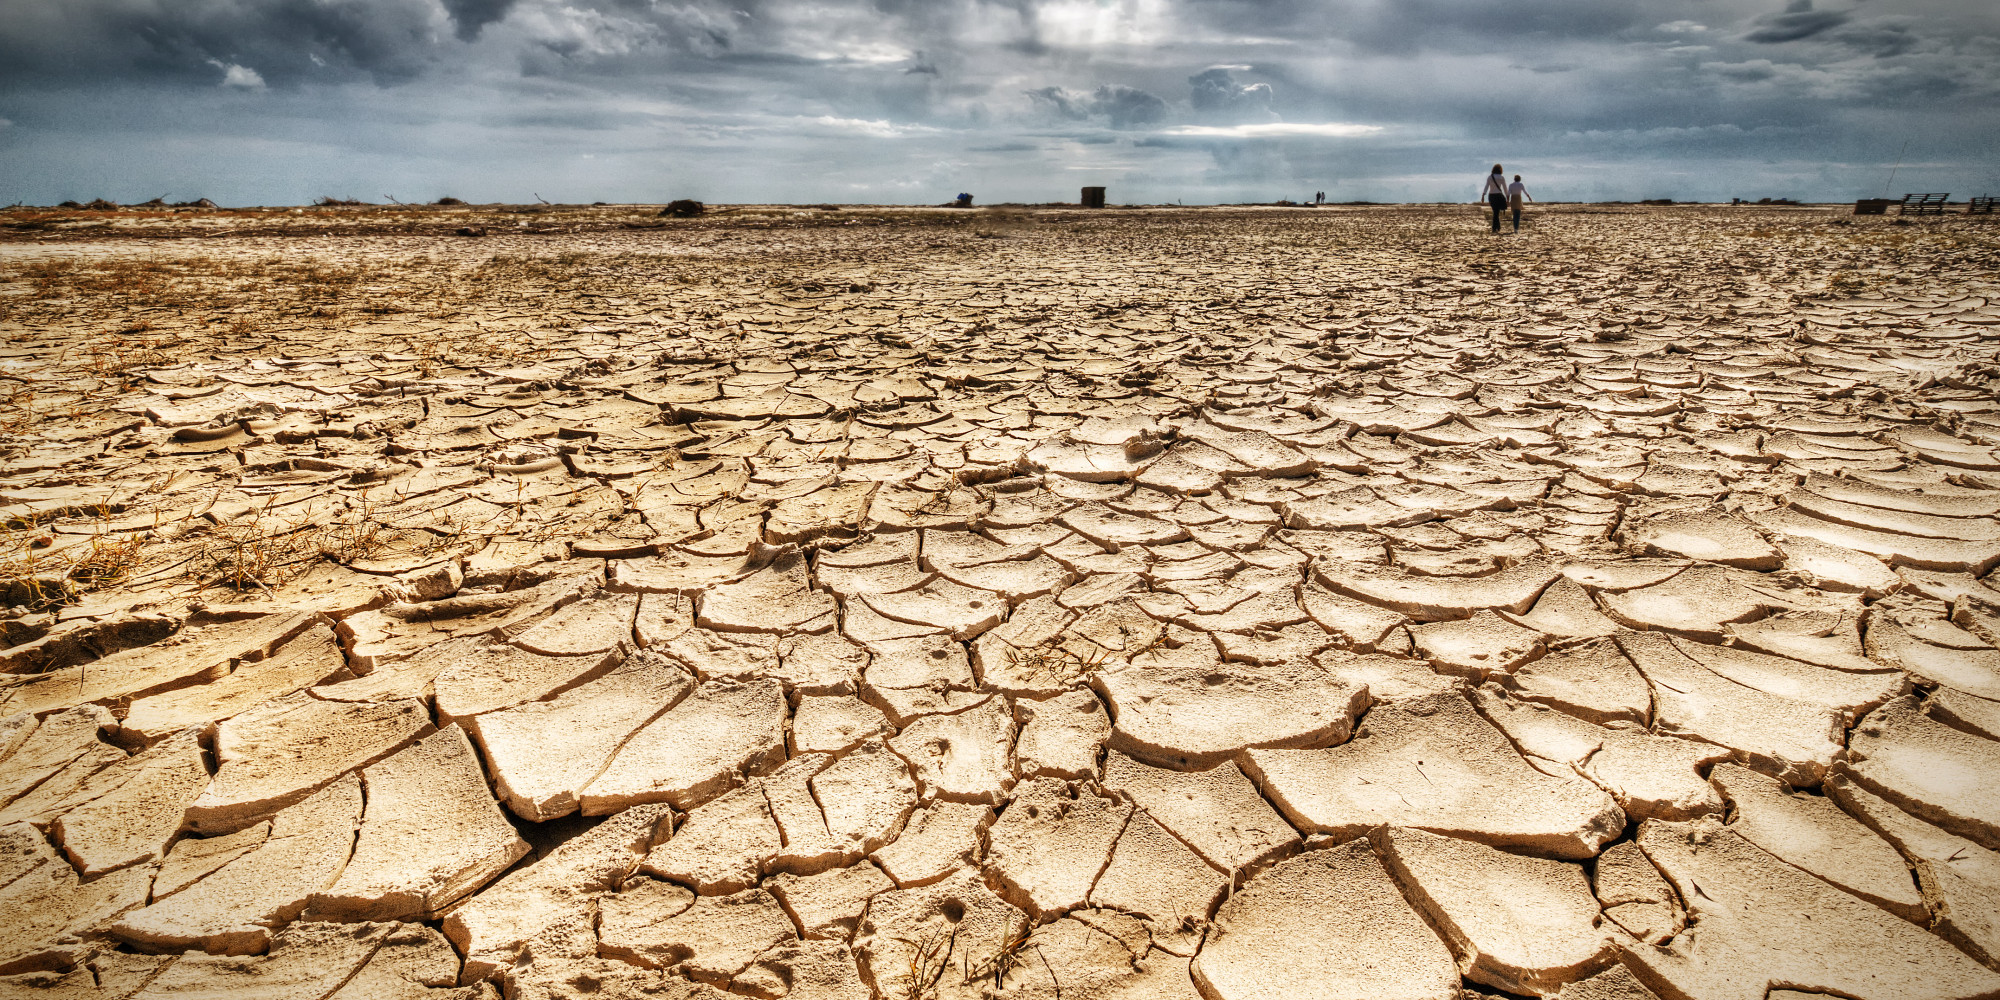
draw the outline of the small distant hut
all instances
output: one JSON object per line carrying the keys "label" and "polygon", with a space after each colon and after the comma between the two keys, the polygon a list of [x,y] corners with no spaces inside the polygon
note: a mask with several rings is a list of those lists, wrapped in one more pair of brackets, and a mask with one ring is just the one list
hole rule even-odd
{"label": "small distant hut", "polygon": [[1088,208],[1105,208],[1105,187],[1098,186],[1092,187],[1088,186],[1081,189],[1081,206]]}

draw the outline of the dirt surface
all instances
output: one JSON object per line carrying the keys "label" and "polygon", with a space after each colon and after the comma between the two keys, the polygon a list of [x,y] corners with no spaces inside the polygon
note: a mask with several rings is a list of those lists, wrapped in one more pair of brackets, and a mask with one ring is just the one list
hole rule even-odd
{"label": "dirt surface", "polygon": [[2000,742],[2000,317],[2000,228],[1952,217],[1908,225],[1820,208],[1547,206],[1520,235],[1491,236],[1472,208],[996,209],[734,206],[676,219],[649,205],[0,210],[0,996],[1079,998],[1447,997],[1483,993],[1760,1000],[1774,988],[1857,997],[1989,997],[2000,991]]}

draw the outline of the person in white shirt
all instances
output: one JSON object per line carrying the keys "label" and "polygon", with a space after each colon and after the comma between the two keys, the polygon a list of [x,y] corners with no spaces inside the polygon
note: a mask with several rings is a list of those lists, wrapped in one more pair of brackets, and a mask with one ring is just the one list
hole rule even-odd
{"label": "person in white shirt", "polygon": [[1508,199],[1511,210],[1513,226],[1513,231],[1518,233],[1524,201],[1533,201],[1532,196],[1527,192],[1521,175],[1515,174],[1512,183],[1507,186]]}
{"label": "person in white shirt", "polygon": [[1496,163],[1491,172],[1484,180],[1480,197],[1490,205],[1492,212],[1491,232],[1499,233],[1502,214],[1507,208],[1509,203],[1507,182],[1502,165]]}

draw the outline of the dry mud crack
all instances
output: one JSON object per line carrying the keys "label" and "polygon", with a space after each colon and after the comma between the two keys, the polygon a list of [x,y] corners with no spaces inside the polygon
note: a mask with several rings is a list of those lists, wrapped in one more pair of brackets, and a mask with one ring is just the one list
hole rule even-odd
{"label": "dry mud crack", "polygon": [[1502,243],[1453,210],[953,212],[769,210],[608,233],[543,212],[534,229],[476,240],[339,226],[274,235],[251,220],[136,224],[132,236],[0,244],[0,607],[0,997],[1083,999],[1450,998],[1471,995],[1748,1000],[1819,993],[1868,1000],[2000,997],[2000,608],[2000,286],[1992,227],[1837,221],[1822,210],[1549,210],[1529,234]]}

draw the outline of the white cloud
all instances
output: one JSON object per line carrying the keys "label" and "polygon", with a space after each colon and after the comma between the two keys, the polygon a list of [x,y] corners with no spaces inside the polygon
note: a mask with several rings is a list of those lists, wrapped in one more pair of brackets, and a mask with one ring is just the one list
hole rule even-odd
{"label": "white cloud", "polygon": [[907,49],[892,41],[875,43],[851,43],[814,50],[806,54],[811,58],[829,62],[849,62],[876,65],[909,62],[914,55]]}
{"label": "white cloud", "polygon": [[1034,20],[1044,41],[1059,47],[1085,49],[1109,46],[1147,46],[1175,40],[1177,33],[1171,6],[1166,0],[1049,0],[1033,10]]}
{"label": "white cloud", "polygon": [[247,89],[262,89],[267,85],[261,76],[256,70],[238,65],[232,64],[225,68],[225,75],[222,85],[228,87],[237,87]]}
{"label": "white cloud", "polygon": [[662,31],[654,24],[617,13],[564,4],[546,4],[519,9],[511,22],[531,43],[565,59],[585,61],[632,55],[659,41]]}
{"label": "white cloud", "polygon": [[896,123],[885,120],[873,120],[824,116],[818,116],[807,120],[816,124],[839,131],[856,133],[881,138],[891,138],[939,132],[943,130],[934,127]]}
{"label": "white cloud", "polygon": [[1373,134],[1384,130],[1381,126],[1344,123],[1296,123],[1274,122],[1223,126],[1183,125],[1162,130],[1165,135],[1214,138],[1256,138],[1302,136],[1349,137]]}
{"label": "white cloud", "polygon": [[261,75],[254,69],[236,64],[227,64],[215,59],[208,59],[207,63],[225,71],[220,86],[228,88],[255,89],[263,89],[267,86]]}
{"label": "white cloud", "polygon": [[1692,34],[1704,32],[1709,30],[1705,25],[1689,20],[1678,20],[1657,25],[1657,30],[1671,34]]}

